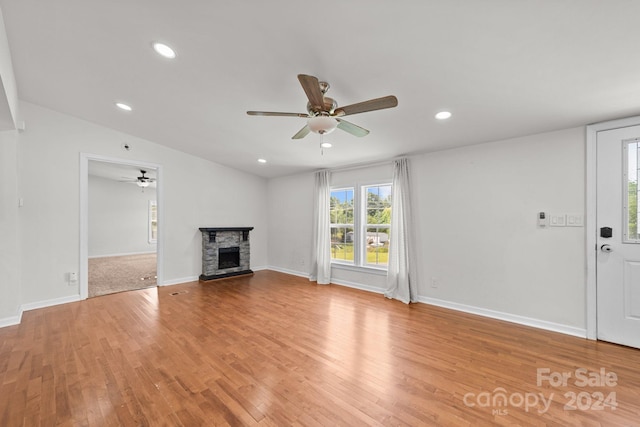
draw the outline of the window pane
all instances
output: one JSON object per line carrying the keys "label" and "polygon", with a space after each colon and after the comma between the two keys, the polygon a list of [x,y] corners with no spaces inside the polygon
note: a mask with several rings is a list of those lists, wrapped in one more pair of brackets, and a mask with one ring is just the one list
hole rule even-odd
{"label": "window pane", "polygon": [[389,227],[368,227],[366,231],[366,263],[375,265],[384,266],[388,265],[389,234]]}
{"label": "window pane", "polygon": [[626,188],[627,192],[626,209],[626,221],[627,231],[625,240],[630,241],[636,241],[640,240],[637,221],[638,217],[638,174],[639,142],[635,140],[627,143],[627,177]]}
{"label": "window pane", "polygon": [[353,188],[335,190],[331,191],[330,204],[330,224],[343,224],[352,225],[354,216],[353,215],[354,199],[353,201],[354,192]]}
{"label": "window pane", "polygon": [[329,216],[330,214],[330,224],[336,224],[337,222],[337,212],[336,210],[332,208],[330,211]]}
{"label": "window pane", "polygon": [[366,208],[367,214],[367,224],[390,224],[391,212],[391,185],[381,185],[379,186],[371,186],[366,188],[367,200],[367,204]]}
{"label": "window pane", "polygon": [[389,233],[389,226],[391,222],[391,185],[366,186],[366,220],[365,231],[363,239],[365,254],[365,264],[385,267],[388,265]]}
{"label": "window pane", "polygon": [[353,244],[353,237],[354,235],[352,227],[342,227],[339,226],[331,228],[331,259],[340,261],[353,262],[354,257]]}

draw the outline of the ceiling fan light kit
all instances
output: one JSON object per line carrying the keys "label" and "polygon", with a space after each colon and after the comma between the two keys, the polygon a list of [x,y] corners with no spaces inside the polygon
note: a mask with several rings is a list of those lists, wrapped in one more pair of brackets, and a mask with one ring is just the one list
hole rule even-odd
{"label": "ceiling fan light kit", "polygon": [[345,106],[339,107],[335,100],[324,95],[330,88],[328,82],[321,82],[314,76],[299,74],[298,79],[308,99],[307,108],[307,114],[299,113],[247,111],[247,115],[260,116],[274,116],[307,118],[307,124],[291,138],[298,139],[303,138],[311,132],[322,135],[330,133],[338,128],[359,138],[370,134],[368,130],[342,119],[342,117],[355,114],[372,111],[396,107],[398,103],[397,98],[391,95]]}
{"label": "ceiling fan light kit", "polygon": [[312,132],[323,135],[328,134],[332,132],[337,128],[338,124],[337,120],[333,118],[328,116],[321,115],[319,116],[312,117],[307,120],[307,125]]}
{"label": "ceiling fan light kit", "polygon": [[134,183],[139,187],[143,189],[149,187],[152,182],[153,184],[156,180],[157,179],[146,176],[147,172],[148,171],[142,170],[140,170],[141,175],[138,177],[134,179],[127,179],[123,181],[119,181],[121,182]]}

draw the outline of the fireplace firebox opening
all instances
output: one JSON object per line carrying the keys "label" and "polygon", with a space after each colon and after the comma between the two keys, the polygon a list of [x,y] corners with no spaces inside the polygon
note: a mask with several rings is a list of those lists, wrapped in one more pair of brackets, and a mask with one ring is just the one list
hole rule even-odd
{"label": "fireplace firebox opening", "polygon": [[220,270],[239,267],[240,265],[240,247],[229,247],[227,248],[219,248],[218,255],[218,269]]}

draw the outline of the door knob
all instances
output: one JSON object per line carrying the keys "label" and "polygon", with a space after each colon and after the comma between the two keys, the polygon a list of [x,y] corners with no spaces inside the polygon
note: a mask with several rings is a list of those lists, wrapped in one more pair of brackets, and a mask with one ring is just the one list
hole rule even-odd
{"label": "door knob", "polygon": [[604,252],[612,252],[613,250],[613,249],[610,245],[606,244],[602,244],[604,245],[601,245],[600,250]]}

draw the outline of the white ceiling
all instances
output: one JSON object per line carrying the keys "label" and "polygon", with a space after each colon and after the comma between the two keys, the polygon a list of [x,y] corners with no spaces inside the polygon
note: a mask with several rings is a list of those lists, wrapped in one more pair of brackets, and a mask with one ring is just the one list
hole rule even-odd
{"label": "white ceiling", "polygon": [[156,170],[146,167],[142,168],[137,166],[97,161],[88,161],[88,174],[90,175],[117,181],[124,180],[130,180],[135,181],[141,174],[141,170],[145,170],[145,176],[155,179],[156,177]]}
{"label": "white ceiling", "polygon": [[[8,35],[19,94],[22,99],[258,175],[272,177],[307,170],[377,161],[404,154],[437,150],[536,133],[640,114],[639,1],[615,0],[449,0],[411,1],[327,0],[320,2],[293,0],[250,1],[90,0],[0,0]],[[305,112],[306,98],[296,76],[302,72],[330,82],[329,95],[344,105],[392,94],[399,98],[398,108],[350,116],[346,119],[372,131],[362,139],[338,130],[327,137],[335,146],[320,155],[318,135],[311,134],[299,142],[290,139],[304,124],[304,118],[246,116],[246,110]],[[173,62],[157,56],[151,48],[152,41],[164,41],[178,52]],[[438,122],[432,116],[443,108],[454,113],[450,121]],[[127,102],[135,109],[129,114],[116,109],[115,101]],[[256,163],[259,156],[268,160],[266,165]]]}

